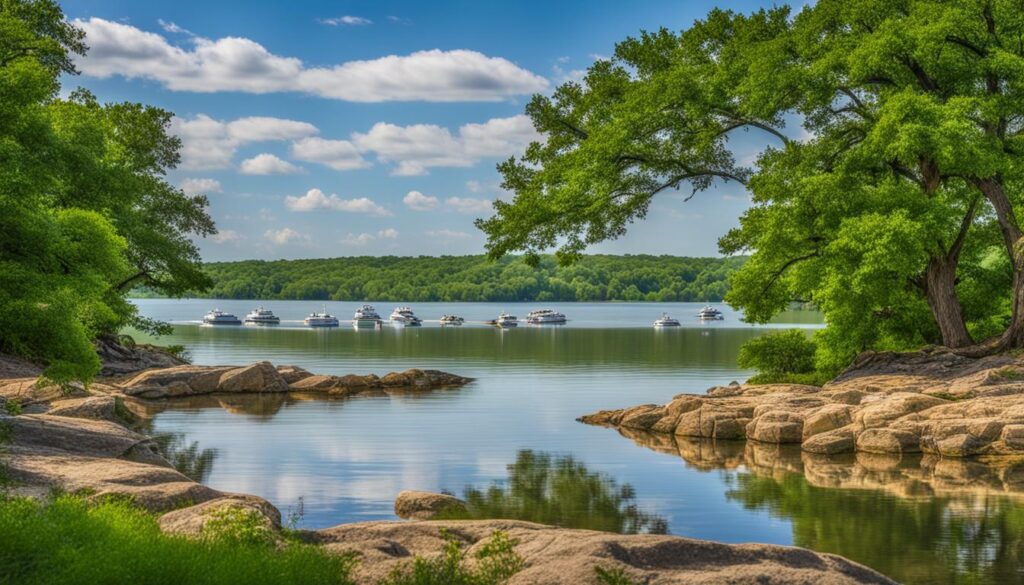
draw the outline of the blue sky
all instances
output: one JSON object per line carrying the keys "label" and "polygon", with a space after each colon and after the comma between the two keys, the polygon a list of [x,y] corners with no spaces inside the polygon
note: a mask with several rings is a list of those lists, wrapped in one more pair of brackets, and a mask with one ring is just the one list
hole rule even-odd
{"label": "blue sky", "polygon": [[[77,85],[90,89],[103,101],[139,101],[175,111],[174,131],[184,140],[183,164],[169,175],[175,185],[208,195],[221,234],[199,242],[205,260],[266,259],[368,255],[475,254],[483,251],[484,237],[472,226],[473,218],[489,215],[490,201],[503,196],[494,163],[519,152],[536,135],[521,112],[532,93],[546,93],[613,50],[615,43],[644,29],[683,29],[716,5],[742,11],[756,9],[757,2],[468,2],[138,2],[78,0],[64,4],[67,15],[87,31],[91,54],[78,62],[82,75],[65,80],[65,91]],[[683,202],[684,193],[667,193],[655,201],[648,218],[619,240],[593,247],[592,252],[716,255],[716,239],[736,224],[748,201],[741,187],[729,184]]]}

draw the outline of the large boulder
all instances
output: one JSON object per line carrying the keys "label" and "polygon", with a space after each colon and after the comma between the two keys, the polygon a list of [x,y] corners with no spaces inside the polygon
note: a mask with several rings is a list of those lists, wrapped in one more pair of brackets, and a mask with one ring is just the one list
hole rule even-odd
{"label": "large boulder", "polygon": [[201,536],[210,521],[222,518],[229,514],[238,512],[256,517],[268,531],[273,532],[281,529],[281,513],[270,502],[256,496],[239,494],[230,494],[191,506],[165,513],[159,519],[160,528],[163,532],[193,536]]}
{"label": "large boulder", "polygon": [[121,397],[109,395],[98,395],[79,398],[73,398],[55,401],[50,404],[50,409],[45,413],[51,416],[56,416],[102,420],[123,424],[132,424],[137,418],[125,405]]}
{"label": "large boulder", "polygon": [[404,519],[428,520],[443,514],[457,515],[466,511],[466,503],[452,495],[421,491],[406,490],[399,493],[394,504],[394,511],[397,516]]}
{"label": "large boulder", "polygon": [[246,392],[255,393],[288,391],[289,387],[284,378],[270,362],[264,361],[247,366],[230,370],[221,374],[217,387],[218,392]]}
{"label": "large boulder", "polygon": [[396,567],[407,566],[413,556],[434,556],[445,546],[444,533],[462,542],[470,558],[485,546],[495,531],[503,531],[516,542],[515,551],[524,560],[524,567],[508,581],[508,585],[556,585],[595,582],[595,567],[622,570],[630,582],[652,585],[704,585],[728,583],[738,585],[787,584],[856,585],[867,584],[890,585],[893,581],[868,568],[838,556],[798,548],[756,544],[731,545],[671,536],[651,535],[627,535],[554,527],[513,520],[479,520],[471,521],[373,522],[344,525],[315,532],[315,539],[332,552],[360,554],[355,576],[358,582],[375,583],[387,577]]}

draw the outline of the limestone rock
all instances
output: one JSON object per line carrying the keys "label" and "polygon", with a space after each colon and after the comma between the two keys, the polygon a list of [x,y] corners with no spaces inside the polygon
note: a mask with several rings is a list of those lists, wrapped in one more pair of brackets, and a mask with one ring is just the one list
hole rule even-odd
{"label": "limestone rock", "polygon": [[511,520],[480,520],[474,521],[372,522],[345,525],[317,531],[314,538],[332,552],[359,552],[361,560],[354,575],[358,582],[374,583],[384,578],[396,567],[408,563],[414,555],[435,556],[443,547],[442,529],[461,541],[470,558],[484,545],[495,531],[503,531],[518,542],[514,549],[524,560],[524,568],[508,581],[509,585],[558,585],[594,582],[594,567],[621,568],[632,582],[654,585],[699,585],[729,583],[738,585],[774,583],[812,583],[825,585],[892,584],[891,580],[866,567],[834,555],[817,553],[805,549],[759,544],[730,545],[679,537],[655,535],[622,535],[585,530],[567,529]]}
{"label": "limestone rock", "polygon": [[399,493],[394,504],[394,511],[397,516],[404,519],[429,520],[442,513],[452,513],[457,514],[465,511],[465,502],[451,495],[430,492],[406,490]]}
{"label": "limestone rock", "polygon": [[124,424],[129,424],[137,418],[124,406],[123,400],[119,397],[108,395],[83,397],[55,401],[50,404],[50,409],[45,413],[51,416],[57,416],[103,420]]}
{"label": "limestone rock", "polygon": [[201,535],[207,523],[212,519],[218,518],[225,510],[239,510],[257,515],[263,519],[265,525],[269,530],[276,531],[281,528],[281,514],[270,502],[256,496],[233,494],[209,500],[199,504],[165,513],[159,519],[159,524],[162,532],[197,536]]}
{"label": "limestone rock", "polygon": [[216,389],[221,392],[249,392],[253,393],[272,392],[281,392],[289,390],[288,384],[283,377],[269,361],[264,361],[247,366],[230,370],[221,374]]}

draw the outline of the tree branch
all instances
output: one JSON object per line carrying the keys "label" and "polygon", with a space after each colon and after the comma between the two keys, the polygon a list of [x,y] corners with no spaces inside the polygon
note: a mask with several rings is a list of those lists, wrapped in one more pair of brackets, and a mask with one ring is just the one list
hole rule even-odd
{"label": "tree branch", "polygon": [[800,262],[816,257],[820,256],[820,251],[816,250],[815,251],[806,255],[790,259],[781,266],[770,278],[763,288],[761,293],[762,295],[767,294],[768,290],[772,287],[788,268]]}

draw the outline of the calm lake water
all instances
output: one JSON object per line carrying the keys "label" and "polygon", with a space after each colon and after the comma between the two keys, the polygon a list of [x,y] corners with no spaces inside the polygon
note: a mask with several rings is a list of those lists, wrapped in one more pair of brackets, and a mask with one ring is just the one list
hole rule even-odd
{"label": "calm lake water", "polygon": [[[673,395],[745,379],[751,373],[735,367],[739,345],[767,330],[745,324],[723,304],[724,321],[702,324],[694,318],[701,305],[689,303],[549,304],[569,316],[568,325],[499,330],[479,324],[445,329],[431,320],[455,312],[474,322],[494,318],[502,309],[522,317],[535,305],[484,303],[418,303],[412,308],[428,322],[421,328],[309,330],[300,320],[322,302],[263,301],[285,321],[277,327],[209,327],[198,324],[203,314],[215,306],[243,317],[258,301],[136,300],[143,315],[176,323],[176,332],[158,343],[185,345],[196,364],[242,364],[264,359],[330,374],[389,372],[413,367],[441,369],[477,379],[465,388],[422,394],[393,393],[335,401],[293,396],[203,398],[154,406],[150,431],[171,439],[196,474],[214,488],[262,495],[287,513],[303,503],[303,527],[318,528],[345,522],[394,518],[392,504],[400,490],[414,489],[476,495],[496,484],[502,500],[488,509],[524,499],[524,482],[551,481],[574,486],[554,492],[580,494],[592,479],[618,501],[618,510],[562,510],[579,525],[616,529],[659,526],[674,534],[721,541],[791,544],[843,555],[909,583],[1024,583],[1024,509],[1016,498],[994,494],[978,476],[1006,490],[1007,476],[1024,476],[1024,469],[977,472],[966,481],[973,491],[941,490],[921,479],[920,462],[847,461],[827,468],[847,478],[831,485],[849,486],[852,474],[874,489],[817,488],[805,477],[821,477],[821,462],[812,465],[796,450],[765,453],[739,443],[695,446],[661,438],[624,437],[616,431],[575,422],[577,416],[601,409],[668,401]],[[794,310],[769,327],[820,327],[820,315]],[[685,324],[676,330],[654,330],[650,325],[664,310]],[[346,322],[358,303],[327,303],[327,310]],[[544,502],[547,508],[566,506],[566,502]],[[377,305],[386,318],[393,306]]]}

